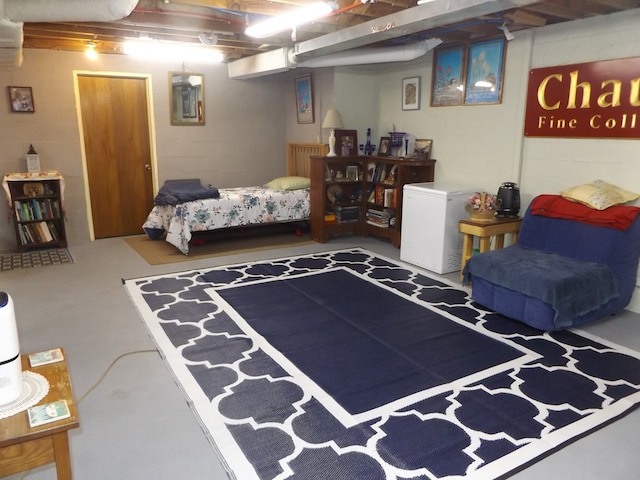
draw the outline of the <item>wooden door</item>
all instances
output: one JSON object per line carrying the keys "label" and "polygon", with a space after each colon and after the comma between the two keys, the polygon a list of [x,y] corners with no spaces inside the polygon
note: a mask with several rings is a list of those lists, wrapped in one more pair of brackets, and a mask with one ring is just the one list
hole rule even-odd
{"label": "wooden door", "polygon": [[148,114],[146,79],[87,75],[78,75],[78,82],[91,208],[95,238],[102,238],[142,233],[142,226],[153,206],[153,186],[149,119]]}

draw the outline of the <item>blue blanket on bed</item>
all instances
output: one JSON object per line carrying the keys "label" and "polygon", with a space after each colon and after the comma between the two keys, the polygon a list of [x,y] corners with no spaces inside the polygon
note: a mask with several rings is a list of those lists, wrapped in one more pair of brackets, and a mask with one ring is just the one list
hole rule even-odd
{"label": "blue blanket on bed", "polygon": [[554,324],[559,328],[570,326],[574,318],[597,309],[620,295],[617,279],[611,269],[605,264],[581,261],[559,255],[525,247],[516,244],[506,248],[487,252],[471,257],[466,265],[463,273],[465,283],[472,282],[473,277],[479,277],[500,286],[540,300],[552,306],[555,313]]}
{"label": "blue blanket on bed", "polygon": [[219,198],[220,196],[218,189],[213,187],[205,187],[201,185],[200,181],[192,180],[177,180],[166,182],[159,191],[154,200],[155,205],[175,205],[186,202],[207,198]]}

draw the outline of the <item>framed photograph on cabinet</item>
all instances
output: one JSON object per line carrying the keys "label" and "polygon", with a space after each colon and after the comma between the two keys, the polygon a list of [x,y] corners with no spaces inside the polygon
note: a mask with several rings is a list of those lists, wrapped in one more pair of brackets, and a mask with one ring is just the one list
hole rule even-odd
{"label": "framed photograph on cabinet", "polygon": [[431,158],[431,153],[433,140],[429,139],[416,139],[414,146],[414,154],[418,159],[423,160],[427,160]]}
{"label": "framed photograph on cabinet", "polygon": [[346,166],[346,171],[345,176],[347,180],[352,181],[358,181],[359,179],[359,169],[357,165],[350,165]]}
{"label": "framed photograph on cabinet", "polygon": [[344,157],[348,150],[348,156],[358,156],[357,130],[346,130],[342,129],[340,130],[335,130],[335,135],[336,141],[335,148],[336,152],[340,152]]}
{"label": "framed photograph on cabinet", "polygon": [[389,156],[390,154],[390,147],[391,137],[381,137],[380,139],[378,152],[378,156]]}
{"label": "framed photograph on cabinet", "polygon": [[454,47],[435,50],[434,55],[431,106],[448,106],[461,105],[463,102],[464,78],[464,70],[465,50],[463,45]]}
{"label": "framed photograph on cabinet", "polygon": [[295,78],[295,91],[296,101],[297,123],[302,124],[310,124],[314,122],[313,91],[311,73]]}
{"label": "framed photograph on cabinet", "polygon": [[420,110],[420,83],[421,77],[406,78],[402,79],[402,110]]}
{"label": "framed photograph on cabinet", "polygon": [[9,86],[7,88],[9,97],[11,112],[18,113],[31,113],[35,112],[33,96],[31,87],[23,87]]}
{"label": "framed photograph on cabinet", "polygon": [[502,87],[504,75],[505,41],[504,37],[470,44],[467,66],[467,75],[464,104],[501,104]]}

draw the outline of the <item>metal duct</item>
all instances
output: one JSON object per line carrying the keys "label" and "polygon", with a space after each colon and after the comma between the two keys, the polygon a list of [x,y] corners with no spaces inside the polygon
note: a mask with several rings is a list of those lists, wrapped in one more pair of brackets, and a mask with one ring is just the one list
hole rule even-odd
{"label": "metal duct", "polygon": [[77,21],[91,21],[106,22],[118,20],[128,16],[137,5],[138,0],[46,0],[4,0],[4,16],[14,21],[29,22],[54,22]]}
{"label": "metal duct", "polygon": [[538,3],[542,0],[435,0],[435,1],[411,8],[305,41],[296,44],[291,52],[283,48],[277,53],[267,52],[236,60],[228,64],[229,77],[239,79],[253,78],[280,72],[303,65],[308,61],[346,51],[360,48],[381,41],[397,38],[494,13]]}
{"label": "metal duct", "polygon": [[433,38],[424,41],[409,45],[395,47],[369,48],[356,49],[350,50],[315,58],[301,63],[296,63],[294,55],[290,55],[290,62],[297,67],[306,67],[313,68],[386,63],[408,61],[421,57],[441,43],[440,39]]}

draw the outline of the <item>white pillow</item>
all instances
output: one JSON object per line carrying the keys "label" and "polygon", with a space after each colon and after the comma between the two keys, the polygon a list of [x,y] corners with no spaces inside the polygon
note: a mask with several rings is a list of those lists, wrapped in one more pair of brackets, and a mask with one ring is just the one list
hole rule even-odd
{"label": "white pillow", "polygon": [[573,187],[565,191],[559,192],[562,197],[579,202],[597,210],[602,210],[615,205],[620,205],[640,198],[640,194],[625,190],[615,185],[609,184],[599,179],[594,182]]}

